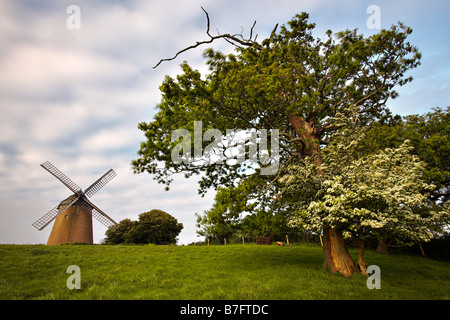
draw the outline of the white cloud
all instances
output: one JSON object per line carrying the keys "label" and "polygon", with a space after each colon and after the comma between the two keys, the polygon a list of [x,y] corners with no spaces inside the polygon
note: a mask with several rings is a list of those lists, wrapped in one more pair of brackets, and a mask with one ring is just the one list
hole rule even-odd
{"label": "white cloud", "polygon": [[133,128],[121,127],[109,127],[96,132],[90,136],[85,136],[81,142],[81,146],[82,150],[88,153],[91,152],[97,152],[104,153],[104,152],[123,148],[127,148],[131,145],[135,146],[135,142],[137,139],[137,134],[131,130]]}
{"label": "white cloud", "polygon": [[[178,177],[168,193],[147,174],[134,175],[130,169],[130,163],[135,157],[144,134],[137,129],[138,122],[150,121],[155,112],[154,107],[160,100],[159,86],[167,73],[173,76],[180,72],[179,64],[186,59],[195,69],[206,70],[201,54],[206,46],[185,53],[173,61],[163,63],[156,69],[151,68],[162,58],[171,57],[179,50],[200,40],[208,39],[205,34],[206,22],[201,5],[210,13],[212,32],[240,33],[242,27],[246,36],[254,20],[258,20],[254,30],[260,40],[268,35],[276,23],[282,24],[301,11],[311,12],[311,21],[316,23],[318,30],[365,27],[366,3],[354,0],[336,3],[332,1],[255,1],[202,0],[188,1],[109,1],[76,1],[81,10],[81,30],[69,30],[66,26],[66,9],[73,1],[22,1],[6,0],[0,2],[1,20],[0,57],[0,191],[2,207],[0,211],[0,243],[44,242],[50,228],[42,232],[35,231],[31,223],[44,214],[71,192],[38,165],[49,160],[84,189],[112,167],[119,175],[93,198],[93,202],[118,221],[126,217],[136,219],[139,213],[158,207],[172,214],[186,226],[179,238],[185,243],[195,240],[195,213],[208,209],[212,203],[213,191],[204,198],[197,196],[197,181]],[[427,81],[418,81],[420,88],[405,91],[405,100],[397,99],[394,104],[396,111],[405,111],[404,105],[417,111],[448,103],[446,92],[448,61],[444,58],[449,55],[448,36],[444,35],[449,23],[444,9],[430,3],[405,7],[385,1],[378,1],[382,11],[382,24],[403,20],[413,26],[416,43],[424,54],[423,70],[418,69],[414,75],[416,79],[424,77]],[[104,229],[97,222],[94,226],[96,241],[103,237]],[[213,43],[214,48],[229,51],[233,49],[224,41]],[[439,53],[439,63],[433,63],[433,56],[427,53],[435,51]],[[433,105],[424,105],[429,98]],[[437,19],[422,18],[436,15]]]}
{"label": "white cloud", "polygon": [[8,92],[15,94],[25,93],[39,96],[52,92],[62,86],[68,86],[76,84],[81,81],[85,81],[85,85],[95,84],[99,81],[111,81],[113,77],[119,77],[124,78],[132,75],[134,70],[131,65],[123,61],[119,62],[110,57],[96,55],[91,53],[64,48],[46,45],[37,47],[33,44],[28,44],[17,46],[6,55],[2,68],[2,78],[9,80],[3,83],[3,92]]}

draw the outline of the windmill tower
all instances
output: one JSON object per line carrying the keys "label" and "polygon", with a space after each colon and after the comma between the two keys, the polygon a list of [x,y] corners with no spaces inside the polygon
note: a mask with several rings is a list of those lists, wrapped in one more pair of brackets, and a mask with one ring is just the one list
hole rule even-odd
{"label": "windmill tower", "polygon": [[92,215],[103,224],[108,227],[117,223],[91,202],[87,199],[94,195],[98,191],[116,176],[116,173],[111,169],[102,176],[84,191],[70,179],[48,161],[40,165],[59,180],[74,193],[35,222],[31,224],[39,230],[43,229],[54,220],[55,221],[48,240],[47,245],[67,243],[93,243]]}

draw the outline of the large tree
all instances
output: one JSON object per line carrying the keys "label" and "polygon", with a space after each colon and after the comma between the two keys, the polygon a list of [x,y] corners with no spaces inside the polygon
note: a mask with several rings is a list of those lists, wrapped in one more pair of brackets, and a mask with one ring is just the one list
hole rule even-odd
{"label": "large tree", "polygon": [[[321,145],[329,143],[330,134],[339,129],[334,120],[338,113],[346,115],[350,106],[359,106],[358,117],[365,123],[370,123],[386,114],[386,101],[397,96],[394,88],[408,83],[413,78],[404,76],[407,71],[419,65],[420,54],[416,48],[405,40],[412,30],[400,23],[367,38],[354,29],[335,33],[328,30],[322,39],[312,35],[315,24],[308,22],[308,13],[300,13],[278,30],[276,26],[269,38],[259,42],[252,38],[253,26],[248,40],[242,36],[226,34],[212,37],[209,32],[209,16],[207,32],[211,40],[197,43],[206,43],[222,37],[237,46],[235,53],[227,55],[209,49],[204,52],[210,72],[204,77],[186,63],[181,64],[182,73],[174,78],[167,76],[161,86],[162,100],[157,107],[159,111],[150,123],[141,122],[138,127],[145,132],[147,140],[140,145],[139,158],[131,162],[135,172],[149,172],[161,183],[170,184],[172,173],[184,172],[186,176],[203,173],[200,183],[200,192],[205,192],[209,187],[228,186],[234,185],[250,174],[258,176],[261,181],[261,193],[276,193],[278,175],[259,175],[264,166],[276,164],[281,169],[288,163],[297,159],[311,158],[318,167],[322,164]],[[212,128],[224,133],[228,129],[270,130],[279,130],[279,153],[258,166],[252,165],[249,171],[248,162],[173,161],[172,150],[180,141],[171,139],[175,129],[183,129],[195,136],[194,121],[202,121],[201,134]],[[353,263],[345,245],[342,235],[330,226],[324,226],[324,251],[326,266],[333,270],[343,270]],[[210,143],[204,137],[203,142],[191,141],[192,154],[208,158],[208,153],[215,153],[215,148],[203,148]],[[253,149],[249,145],[244,151],[248,152]]]}

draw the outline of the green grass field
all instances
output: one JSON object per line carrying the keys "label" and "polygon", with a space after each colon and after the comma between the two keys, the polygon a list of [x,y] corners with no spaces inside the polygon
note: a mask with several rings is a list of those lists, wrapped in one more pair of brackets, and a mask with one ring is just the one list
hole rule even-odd
{"label": "green grass field", "polygon": [[[304,245],[282,246],[246,245],[208,246],[157,246],[151,245],[137,246],[73,245],[50,246],[38,245],[0,245],[0,299],[155,299],[159,300],[174,299],[188,300],[219,299],[233,300],[361,299],[450,299],[450,263],[437,261],[419,256],[401,255],[380,255],[370,249],[366,253],[366,261],[370,264],[379,265],[381,272],[381,289],[368,290],[365,277],[358,274],[349,279],[328,272],[322,269],[323,255],[321,247]],[[65,272],[69,265],[78,265],[81,271],[81,289],[68,290],[66,282],[71,275]],[[355,258],[356,252],[351,249],[351,253]]]}

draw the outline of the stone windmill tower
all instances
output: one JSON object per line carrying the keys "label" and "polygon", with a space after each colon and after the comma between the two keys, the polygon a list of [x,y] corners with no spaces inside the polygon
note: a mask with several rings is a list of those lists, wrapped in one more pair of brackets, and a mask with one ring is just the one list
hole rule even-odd
{"label": "stone windmill tower", "polygon": [[116,173],[111,169],[96,181],[84,191],[70,179],[49,162],[46,162],[40,165],[59,180],[74,193],[35,222],[31,224],[39,230],[43,229],[54,220],[55,221],[48,240],[47,245],[70,243],[93,243],[92,215],[103,224],[108,227],[117,223],[91,202],[87,199],[92,196],[116,176]]}

